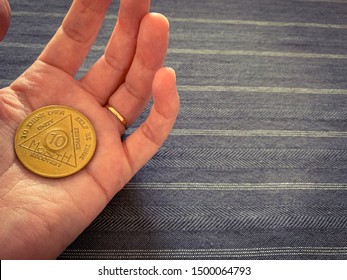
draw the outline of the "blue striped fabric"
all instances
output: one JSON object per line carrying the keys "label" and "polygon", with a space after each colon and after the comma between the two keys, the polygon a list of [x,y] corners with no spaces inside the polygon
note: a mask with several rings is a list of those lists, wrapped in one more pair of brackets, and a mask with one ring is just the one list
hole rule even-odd
{"label": "blue striped fabric", "polygon": [[[347,259],[347,0],[219,0],[207,1],[185,0],[153,0],[153,10],[169,16],[171,31],[170,47],[166,64],[176,69],[181,100],[180,116],[168,140],[157,154],[109,204],[99,216],[59,258],[64,259]],[[32,63],[59,25],[70,4],[70,0],[52,1],[12,0],[13,18],[10,32],[0,47],[0,85],[5,86]],[[97,41],[78,76],[82,76],[101,54],[114,25],[118,3],[113,3]],[[149,115],[147,108],[142,116],[126,133],[125,138]]]}

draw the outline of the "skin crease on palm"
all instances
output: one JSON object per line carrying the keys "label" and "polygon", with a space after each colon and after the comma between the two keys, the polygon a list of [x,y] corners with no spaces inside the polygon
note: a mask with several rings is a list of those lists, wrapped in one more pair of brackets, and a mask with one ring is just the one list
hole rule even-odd
{"label": "skin crease on palm", "polygon": [[[61,26],[36,61],[19,77],[10,86],[0,90],[0,225],[0,259],[55,259],[97,216],[113,197],[156,152],[164,142],[175,122],[179,109],[179,99],[176,87],[176,78],[174,70],[163,66],[168,46],[169,26],[167,19],[163,15],[150,13],[150,0],[121,0],[117,23],[103,55],[80,80],[75,80],[74,75],[78,70],[95,40],[111,0],[75,0]],[[93,124],[97,137],[97,147],[93,158],[83,170],[71,176],[59,179],[44,178],[31,173],[20,164],[14,153],[13,140],[17,127],[28,114],[41,107],[52,104],[68,106],[77,110],[86,115]],[[118,110],[131,125],[136,120],[152,97],[154,102],[148,117],[140,127],[122,142],[121,137],[125,128],[105,106],[109,104]],[[10,10],[6,0],[0,0],[1,36],[6,33],[9,22]]]}

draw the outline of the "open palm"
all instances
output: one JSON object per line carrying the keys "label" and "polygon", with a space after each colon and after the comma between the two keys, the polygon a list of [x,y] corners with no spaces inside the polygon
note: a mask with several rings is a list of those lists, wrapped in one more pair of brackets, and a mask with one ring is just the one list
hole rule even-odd
{"label": "open palm", "polygon": [[[61,27],[34,64],[7,88],[0,90],[0,225],[0,259],[23,258],[55,258],[85,229],[102,210],[110,200],[155,153],[166,138],[175,121],[179,106],[174,70],[162,67],[168,46],[168,23],[163,15],[149,13],[150,0],[121,0],[117,24],[102,57],[96,62],[82,79],[76,81],[74,76],[83,62],[97,35],[111,0],[75,0]],[[23,167],[16,157],[13,146],[14,135],[19,124],[30,112],[46,105],[64,105],[75,109],[87,116],[95,128],[97,139],[97,148],[94,156],[88,165],[81,171],[71,176],[59,179],[47,179],[31,173]],[[146,106],[152,95],[155,100],[148,119],[122,143],[121,136],[125,129],[123,125],[105,106],[109,104],[115,108],[125,117],[129,124],[133,123]]]}

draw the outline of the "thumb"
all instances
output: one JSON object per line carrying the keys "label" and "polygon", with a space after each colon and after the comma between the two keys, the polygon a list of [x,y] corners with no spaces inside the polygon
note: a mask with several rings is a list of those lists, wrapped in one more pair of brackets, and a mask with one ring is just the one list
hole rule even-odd
{"label": "thumb", "polygon": [[8,30],[10,24],[11,12],[10,6],[8,0],[0,0],[0,41],[4,38]]}

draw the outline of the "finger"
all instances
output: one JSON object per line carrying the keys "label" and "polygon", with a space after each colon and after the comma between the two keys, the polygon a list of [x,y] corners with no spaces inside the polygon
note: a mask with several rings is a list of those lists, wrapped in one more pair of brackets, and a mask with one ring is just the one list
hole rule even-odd
{"label": "finger", "polygon": [[133,123],[146,106],[152,93],[152,86],[154,75],[162,66],[166,56],[168,45],[169,25],[167,19],[163,16],[159,14],[147,14],[143,20],[140,28],[137,48],[135,56],[124,83],[119,88],[110,98],[108,103],[116,109],[127,120],[128,124]]}
{"label": "finger", "polygon": [[0,0],[0,41],[4,38],[8,30],[10,23],[11,11],[10,6],[8,0]]}
{"label": "finger", "polygon": [[40,56],[39,60],[58,68],[73,76],[77,71],[83,62],[95,39],[101,26],[108,7],[112,0],[100,0],[96,1],[92,0],[75,0],[70,9],[61,26],[46,47]]}
{"label": "finger", "polygon": [[148,14],[150,6],[150,0],[129,0],[127,1],[121,1],[118,16],[118,20],[112,35],[109,41],[104,54],[94,65],[81,80],[82,85],[90,92],[94,94],[98,98],[100,103],[105,103],[111,93],[113,93],[124,80],[135,54],[137,39],[141,21],[146,14]]}
{"label": "finger", "polygon": [[166,139],[176,120],[179,109],[179,98],[177,93],[175,73],[172,69],[166,68],[161,68],[156,74],[153,83],[153,94],[154,102],[149,115],[145,122],[131,135],[122,143],[133,175],[155,154]]}

